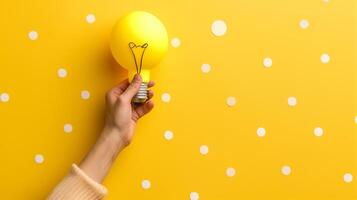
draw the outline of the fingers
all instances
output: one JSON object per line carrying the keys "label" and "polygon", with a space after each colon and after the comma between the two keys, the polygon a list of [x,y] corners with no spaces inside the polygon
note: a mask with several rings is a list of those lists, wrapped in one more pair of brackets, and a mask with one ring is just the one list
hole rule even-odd
{"label": "fingers", "polygon": [[125,90],[129,85],[129,83],[128,79],[126,79],[124,80],[114,87],[109,91],[108,91],[106,95],[106,100],[107,98],[108,103],[113,104],[116,100]]}
{"label": "fingers", "polygon": [[124,99],[129,100],[129,101],[135,96],[139,89],[142,82],[142,80],[140,76],[141,75],[136,74],[134,77],[134,78],[127,88],[123,93],[122,95]]}
{"label": "fingers", "polygon": [[153,109],[154,105],[153,101],[152,100],[148,100],[146,103],[136,108],[135,109],[136,114],[137,112],[138,118],[140,118],[148,113]]}
{"label": "fingers", "polygon": [[151,80],[150,82],[149,80],[148,87],[148,88],[153,87],[155,84],[155,82]]}
{"label": "fingers", "polygon": [[129,79],[125,79],[109,91],[111,92],[109,93],[116,94],[114,95],[118,96],[124,92],[129,85],[130,84],[128,80]]}
{"label": "fingers", "polygon": [[152,90],[148,90],[148,100],[149,100],[154,96],[154,92]]}

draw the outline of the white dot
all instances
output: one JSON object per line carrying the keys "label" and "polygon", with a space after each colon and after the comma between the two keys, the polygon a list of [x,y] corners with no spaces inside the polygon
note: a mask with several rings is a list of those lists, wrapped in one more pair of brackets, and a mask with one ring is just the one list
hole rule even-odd
{"label": "white dot", "polygon": [[320,59],[323,64],[326,64],[330,62],[330,56],[327,54],[325,53],[321,55]]}
{"label": "white dot", "polygon": [[204,155],[208,154],[209,150],[208,146],[204,145],[201,145],[200,148],[200,152],[203,156]]}
{"label": "white dot", "polygon": [[67,124],[64,125],[64,132],[67,133],[71,133],[73,130],[73,126],[72,125],[67,123]]}
{"label": "white dot", "polygon": [[226,25],[225,21],[221,20],[216,20],[212,23],[211,28],[211,30],[214,35],[217,36],[222,36],[226,33],[227,29],[227,25]]}
{"label": "white dot", "polygon": [[354,120],[357,125],[357,117],[356,115]]}
{"label": "white dot", "polygon": [[273,62],[271,58],[270,57],[266,57],[265,59],[264,57],[263,64],[265,68],[268,68],[272,67]]}
{"label": "white dot", "polygon": [[209,73],[211,69],[211,65],[209,64],[202,64],[201,67],[201,71],[204,73]]}
{"label": "white dot", "polygon": [[329,3],[329,0],[323,0],[324,3]]}
{"label": "white dot", "polygon": [[177,48],[181,45],[181,42],[179,38],[173,38],[171,41],[171,43],[172,47]]}
{"label": "white dot", "polygon": [[59,68],[61,69],[58,69],[57,73],[58,77],[63,78],[67,76],[67,70],[63,68]]}
{"label": "white dot", "polygon": [[284,166],[281,168],[281,172],[283,175],[287,175],[286,176],[291,174],[291,170],[290,166]]}
{"label": "white dot", "polygon": [[96,18],[94,14],[88,14],[86,17],[87,24],[88,23],[90,23],[91,24],[95,22]]}
{"label": "white dot", "polygon": [[37,40],[38,38],[38,33],[35,31],[30,31],[28,34],[29,39],[32,40]]}
{"label": "white dot", "polygon": [[260,137],[264,137],[266,135],[266,131],[265,128],[263,128],[261,127],[257,129],[257,135]]}
{"label": "white dot", "polygon": [[166,103],[170,102],[171,98],[171,95],[168,93],[163,93],[161,96],[161,100]]}
{"label": "white dot", "polygon": [[173,138],[173,132],[169,130],[166,130],[164,133],[164,138],[167,140],[172,140]]}
{"label": "white dot", "polygon": [[190,195],[190,200],[199,200],[199,194],[196,192],[191,192]]}
{"label": "white dot", "polygon": [[0,98],[0,100],[4,103],[8,102],[10,99],[10,97],[8,93],[1,93]]}
{"label": "white dot", "polygon": [[44,161],[44,156],[40,154],[36,154],[34,159],[37,164],[42,164]]}
{"label": "white dot", "polygon": [[288,105],[291,106],[296,106],[297,105],[297,101],[296,97],[289,97],[288,100]]}
{"label": "white dot", "polygon": [[304,19],[300,21],[300,27],[303,29],[307,29],[308,28],[310,24],[308,20]]}
{"label": "white dot", "polygon": [[233,177],[234,176],[236,172],[234,168],[230,167],[226,169],[226,175],[229,177]]}
{"label": "white dot", "polygon": [[143,180],[141,184],[143,189],[147,190],[148,189],[151,187],[151,182],[148,180]]}
{"label": "white dot", "polygon": [[89,91],[85,90],[84,89],[81,93],[81,98],[84,100],[86,100],[90,98],[90,94]]}
{"label": "white dot", "polygon": [[236,105],[236,101],[235,97],[230,96],[230,97],[227,98],[226,102],[228,106],[232,107]]}
{"label": "white dot", "polygon": [[346,175],[345,173],[343,177],[344,181],[344,182],[349,183],[351,183],[353,180],[353,175],[350,173],[346,173]]}
{"label": "white dot", "polygon": [[321,137],[323,134],[323,129],[320,127],[316,127],[314,130],[314,135],[318,137]]}

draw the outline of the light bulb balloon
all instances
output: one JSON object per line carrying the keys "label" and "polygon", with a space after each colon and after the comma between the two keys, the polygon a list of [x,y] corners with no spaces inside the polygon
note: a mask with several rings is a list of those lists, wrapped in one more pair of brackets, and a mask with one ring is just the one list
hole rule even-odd
{"label": "light bulb balloon", "polygon": [[133,102],[140,103],[147,101],[147,85],[150,80],[150,70],[158,64],[164,56],[168,48],[168,39],[167,32],[162,22],[155,16],[147,12],[141,11],[134,11],[124,16],[117,21],[112,32],[110,45],[112,53],[115,59],[120,65],[128,70],[129,80],[132,80],[135,74],[140,74],[143,80],[138,93],[133,99]]}

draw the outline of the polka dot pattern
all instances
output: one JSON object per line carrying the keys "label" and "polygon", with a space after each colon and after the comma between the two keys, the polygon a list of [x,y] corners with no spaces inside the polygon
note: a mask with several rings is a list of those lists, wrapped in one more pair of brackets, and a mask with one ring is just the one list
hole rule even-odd
{"label": "polka dot pattern", "polygon": [[[278,185],[283,192],[293,183],[299,189],[301,184],[310,184],[304,171],[311,170],[331,157],[329,165],[322,166],[332,178],[318,183],[321,187],[310,191],[312,196],[323,194],[320,188],[337,187],[336,195],[345,200],[352,185],[354,169],[349,162],[331,162],[341,158],[345,161],[353,160],[351,142],[352,129],[357,123],[357,116],[352,116],[343,101],[350,99],[342,90],[351,91],[351,77],[344,76],[351,72],[351,50],[343,47],[351,44],[352,26],[347,20],[343,26],[333,23],[344,20],[336,10],[342,9],[337,1],[323,0],[313,3],[306,0],[298,2],[299,7],[309,8],[309,12],[300,9],[281,6],[278,1],[266,3],[271,7],[247,10],[234,17],[235,7],[223,1],[211,8],[210,2],[190,1],[192,8],[201,8],[200,13],[190,14],[175,12],[180,8],[163,1],[164,7],[158,3],[154,13],[162,19],[170,36],[168,52],[160,66],[152,71],[152,79],[159,83],[152,89],[160,94],[155,98],[155,110],[140,120],[137,131],[143,142],[138,143],[143,153],[147,150],[163,153],[152,163],[152,157],[145,155],[139,158],[142,165],[135,172],[139,177],[152,179],[133,179],[135,184],[124,184],[123,190],[132,190],[133,199],[145,199],[151,196],[139,196],[155,193],[157,199],[162,199],[170,192],[194,200],[216,198],[202,181],[209,181],[223,187],[234,188],[241,177],[255,176],[254,169],[245,168],[253,157],[258,165],[271,166],[258,173],[273,179],[254,182],[269,191]],[[58,163],[54,155],[68,154],[69,150],[63,146],[67,141],[74,142],[79,139],[88,144],[87,130],[97,130],[99,124],[78,124],[98,116],[98,112],[92,113],[88,111],[98,111],[98,105],[104,106],[104,99],[99,97],[123,74],[109,75],[107,67],[111,58],[103,55],[104,46],[108,50],[108,38],[111,24],[117,16],[102,14],[105,7],[109,14],[113,11],[110,6],[103,7],[83,4],[80,9],[71,4],[61,7],[74,9],[69,17],[67,10],[52,13],[53,9],[39,10],[30,3],[26,9],[33,15],[23,21],[10,19],[8,25],[0,35],[3,39],[6,52],[0,73],[0,112],[1,120],[0,131],[11,141],[19,141],[21,145],[27,145],[30,155],[25,160],[14,152],[4,156],[16,158],[35,166],[35,170],[49,170]],[[164,163],[160,159],[174,157],[176,153],[192,162],[192,169],[178,173],[192,178],[186,189],[181,182],[175,183],[177,174],[171,172],[172,179],[161,180],[160,168],[169,170],[179,162],[173,158]],[[313,155],[317,154],[316,160],[304,159],[304,152],[291,152],[283,148],[293,141],[314,145],[310,150]],[[21,115],[30,116],[24,126],[30,126],[27,136],[17,138],[19,130],[9,130]],[[280,155],[269,160],[263,157],[257,158],[254,153],[263,153],[267,149]],[[341,111],[334,121],[329,121],[337,106]],[[43,171],[27,174],[36,181]],[[239,161],[238,176],[234,167],[225,165]],[[311,174],[314,180],[323,175],[318,170]],[[51,25],[45,16],[53,16],[53,22],[66,22]],[[43,120],[46,111],[54,111],[53,116]],[[343,155],[334,155],[334,149],[342,150]],[[0,145],[8,149],[12,146],[3,141]],[[239,10],[245,11],[247,3],[239,5]],[[51,123],[54,133],[45,132]],[[222,195],[223,199],[239,199],[236,197]],[[259,20],[248,18],[252,16],[265,16]],[[163,184],[181,187],[178,191]],[[123,5],[123,10],[130,10],[132,6]],[[51,145],[56,147],[35,152]],[[252,154],[239,155],[252,149]],[[118,192],[114,191],[113,199],[117,199]],[[269,194],[261,199],[273,199]],[[88,13],[94,8],[99,13]],[[85,145],[77,148],[82,152]],[[218,187],[217,192],[227,189]],[[308,199],[310,194],[306,194],[303,199]],[[285,10],[276,15],[278,9]],[[210,180],[218,175],[218,180]],[[82,107],[89,108],[87,113]]]}
{"label": "polka dot pattern", "polygon": [[207,145],[201,145],[200,148],[200,154],[205,155],[207,155],[209,151],[209,149]]}
{"label": "polka dot pattern", "polygon": [[0,97],[1,102],[6,103],[10,101],[10,95],[7,93],[2,93],[1,92]]}
{"label": "polka dot pattern", "polygon": [[292,107],[293,107],[297,105],[297,98],[295,97],[289,97],[288,100],[288,105]]}
{"label": "polka dot pattern", "polygon": [[227,98],[226,102],[229,107],[232,107],[236,105],[236,98],[231,96]]}
{"label": "polka dot pattern", "polygon": [[164,138],[167,140],[172,140],[174,135],[172,131],[168,130],[164,132]]}
{"label": "polka dot pattern", "polygon": [[191,192],[190,195],[190,200],[199,200],[199,194],[196,192]]}
{"label": "polka dot pattern", "polygon": [[202,64],[201,69],[202,72],[206,74],[210,72],[211,70],[211,65],[209,64]]}
{"label": "polka dot pattern", "polygon": [[353,180],[353,175],[350,173],[346,173],[345,175],[344,173],[343,179],[345,183],[351,183]]}
{"label": "polka dot pattern", "polygon": [[324,132],[322,128],[320,127],[316,127],[314,130],[314,135],[317,137],[321,137],[322,136]]}
{"label": "polka dot pattern", "polygon": [[86,17],[86,19],[87,23],[91,24],[95,22],[96,20],[96,18],[94,14],[88,14]]}
{"label": "polka dot pattern", "polygon": [[175,48],[178,48],[181,44],[181,40],[178,38],[173,38],[171,41],[171,46]]}
{"label": "polka dot pattern", "polygon": [[68,123],[64,125],[64,129],[63,127],[65,133],[71,133],[73,130],[73,128],[71,124]]}
{"label": "polka dot pattern", "polygon": [[165,103],[167,103],[171,101],[171,95],[168,93],[163,93],[161,97],[161,100]]}
{"label": "polka dot pattern", "polygon": [[226,171],[226,175],[229,177],[231,177],[235,176],[236,172],[236,170],[234,168],[230,167],[228,167]]}
{"label": "polka dot pattern", "polygon": [[81,98],[84,100],[88,100],[90,97],[90,92],[87,90],[83,90],[81,93]]}
{"label": "polka dot pattern", "polygon": [[63,68],[59,68],[61,69],[58,69],[57,74],[59,78],[65,78],[67,75],[67,70]]}
{"label": "polka dot pattern", "polygon": [[328,64],[330,62],[330,58],[329,54],[325,53],[321,55],[320,59],[323,64]]}
{"label": "polka dot pattern", "polygon": [[36,154],[34,158],[36,164],[42,164],[44,161],[44,156],[41,154]]}
{"label": "polka dot pattern", "polygon": [[218,37],[225,35],[227,31],[227,26],[225,21],[221,20],[216,20],[212,23],[211,28],[212,33],[216,36],[220,36]]}
{"label": "polka dot pattern", "polygon": [[266,135],[266,131],[265,128],[260,127],[260,128],[257,129],[257,133],[258,137],[264,137]]}
{"label": "polka dot pattern", "polygon": [[142,188],[145,190],[147,190],[151,188],[151,182],[148,180],[143,180],[141,184]]}
{"label": "polka dot pattern", "polygon": [[271,68],[273,64],[272,58],[268,57],[266,57],[265,59],[264,57],[263,64],[265,68]]}
{"label": "polka dot pattern", "polygon": [[28,34],[29,39],[33,41],[38,39],[38,33],[35,31],[30,31]]}
{"label": "polka dot pattern", "polygon": [[300,27],[303,29],[307,29],[308,28],[310,24],[308,20],[304,19],[300,21]]}
{"label": "polka dot pattern", "polygon": [[281,169],[281,173],[286,176],[290,175],[291,173],[291,167],[289,166],[283,166]]}

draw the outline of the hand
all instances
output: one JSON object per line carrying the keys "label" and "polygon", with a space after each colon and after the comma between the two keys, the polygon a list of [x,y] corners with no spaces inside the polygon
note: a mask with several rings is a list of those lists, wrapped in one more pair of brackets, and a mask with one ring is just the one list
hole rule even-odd
{"label": "hand", "polygon": [[[126,80],[120,83],[120,84],[109,91],[106,96],[107,106],[107,112],[105,125],[102,133],[93,147],[82,161],[79,166],[85,173],[95,181],[102,182],[120,151],[127,146],[131,142],[137,120],[152,110],[154,105],[151,99],[154,93],[150,90],[148,92],[148,101],[143,104],[138,106],[132,105],[131,101],[138,91],[142,81],[140,75],[135,75],[134,80],[130,83]],[[155,82],[149,82],[147,87],[152,87]]]}
{"label": "hand", "polygon": [[[131,141],[134,134],[134,130],[136,125],[137,120],[146,114],[151,111],[154,105],[151,99],[153,96],[153,91],[149,90],[148,93],[148,98],[147,102],[141,105],[137,106],[131,103],[132,99],[138,91],[142,80],[140,75],[135,75],[134,79],[130,84],[127,79],[123,81],[118,85],[109,91],[106,96],[107,108],[107,112],[105,125],[104,129],[109,131],[104,132],[110,132],[110,134],[116,134],[122,145],[127,146]],[[150,81],[148,84],[148,88],[154,86],[154,82]]]}

